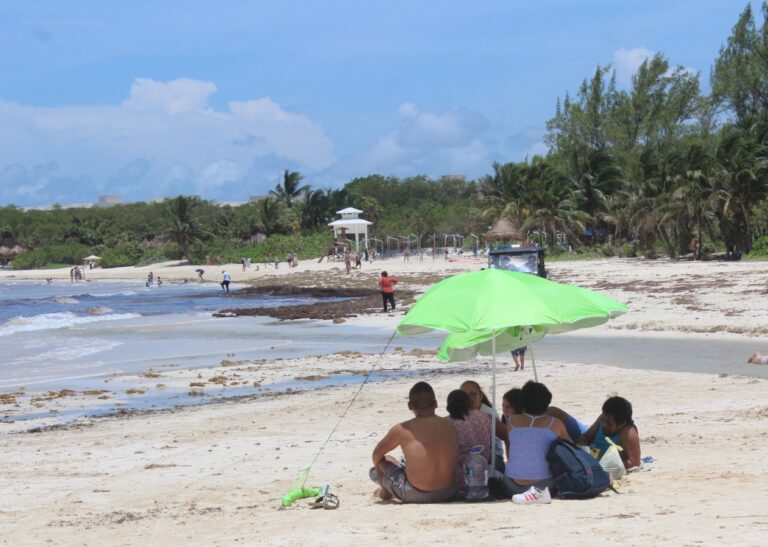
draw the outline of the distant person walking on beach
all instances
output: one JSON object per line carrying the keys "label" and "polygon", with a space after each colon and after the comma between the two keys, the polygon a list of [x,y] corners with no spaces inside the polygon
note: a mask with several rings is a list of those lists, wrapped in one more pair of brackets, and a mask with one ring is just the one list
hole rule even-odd
{"label": "distant person walking on beach", "polygon": [[527,345],[511,350],[511,353],[515,366],[514,371],[524,370],[525,353],[527,349]]}
{"label": "distant person walking on beach", "polygon": [[357,269],[361,269],[362,262],[361,261],[361,257],[359,253],[360,252],[355,252],[354,256],[355,264],[355,268]]}
{"label": "distant person walking on beach", "polygon": [[444,249],[444,257],[446,261],[448,260],[449,252],[449,250],[446,246]]}
{"label": "distant person walking on beach", "polygon": [[220,284],[223,290],[226,290],[227,293],[229,293],[229,287],[231,278],[229,273],[226,270],[222,270],[222,281]]}
{"label": "distant person walking on beach", "polygon": [[197,273],[199,282],[200,281],[203,281],[203,278],[204,270],[200,268],[199,268],[194,271]]}
{"label": "distant person walking on beach", "polygon": [[350,273],[351,269],[351,258],[348,250],[344,250],[343,261],[345,266],[346,272],[346,273]]}
{"label": "distant person walking on beach", "polygon": [[382,271],[380,279],[378,281],[381,291],[383,302],[383,311],[387,313],[387,304],[389,303],[392,310],[395,310],[394,289],[394,285],[398,283],[397,279],[393,277],[390,277],[386,271]]}
{"label": "distant person walking on beach", "polygon": [[71,283],[74,283],[75,279],[75,268],[73,267],[70,271],[70,279]]}

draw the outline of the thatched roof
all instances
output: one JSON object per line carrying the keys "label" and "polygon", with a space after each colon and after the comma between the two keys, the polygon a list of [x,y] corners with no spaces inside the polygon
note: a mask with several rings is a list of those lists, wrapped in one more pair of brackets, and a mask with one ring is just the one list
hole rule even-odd
{"label": "thatched roof", "polygon": [[509,220],[502,218],[485,234],[485,239],[488,241],[524,241],[525,237],[522,231],[514,227],[514,226]]}
{"label": "thatched roof", "polygon": [[0,246],[0,256],[7,258],[11,258],[16,256],[25,250],[22,246],[17,245],[12,248],[5,246]]}

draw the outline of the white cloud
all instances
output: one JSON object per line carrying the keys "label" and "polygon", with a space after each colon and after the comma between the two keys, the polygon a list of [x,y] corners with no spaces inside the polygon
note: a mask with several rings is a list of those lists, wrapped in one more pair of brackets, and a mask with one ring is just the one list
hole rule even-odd
{"label": "white cloud", "polygon": [[640,66],[645,60],[653,57],[656,52],[640,47],[629,50],[622,48],[614,52],[613,65],[616,72],[617,82],[621,85],[627,85],[631,84],[632,78]]}
{"label": "white cloud", "polygon": [[217,89],[213,83],[184,78],[165,83],[143,78],[137,78],[132,84],[129,98],[123,102],[123,106],[129,109],[140,110],[158,110],[172,114],[189,111],[193,111],[206,109],[208,105],[208,99]]}
{"label": "white cloud", "polygon": [[225,183],[237,181],[240,175],[238,167],[233,161],[218,161],[210,164],[205,167],[197,178],[197,187],[199,193],[204,194],[209,190],[223,186]]}
{"label": "white cloud", "polygon": [[[636,48],[629,50],[623,48],[618,50],[614,53],[613,64],[616,74],[617,83],[622,86],[631,86],[632,79],[643,62],[653,57],[656,53],[650,50],[643,48]],[[692,77],[698,76],[699,72],[694,69],[686,67],[679,67],[670,66],[664,76],[671,76],[676,69],[680,69],[686,74]]]}
{"label": "white cloud", "polygon": [[[31,203],[47,203],[54,199],[61,201],[93,201],[99,193],[117,193],[134,200],[163,196],[170,192],[200,193],[206,198],[218,198],[217,192],[230,182],[241,182],[242,197],[259,193],[274,184],[275,163],[310,173],[327,168],[334,162],[334,146],[321,126],[303,114],[288,111],[269,98],[230,102],[226,110],[214,110],[208,102],[217,89],[214,83],[189,79],[162,82],[137,78],[131,87],[129,97],[120,104],[111,106],[41,107],[22,105],[0,100],[0,148],[7,163],[0,165],[0,174],[13,165],[21,166],[23,173],[14,175],[15,184],[0,185],[0,203],[14,200]],[[268,164],[270,176],[265,180],[253,177],[261,160]],[[55,175],[41,176],[35,169],[41,165],[55,165]]]}
{"label": "white cloud", "polygon": [[490,125],[482,115],[465,109],[458,109],[438,111],[421,111],[413,103],[405,102],[398,109],[399,118],[397,128],[381,137],[371,146],[360,153],[341,161],[332,170],[342,176],[362,176],[373,173],[398,176],[408,176],[422,174],[436,177],[446,174],[465,174],[471,178],[487,170],[492,163],[490,156],[490,144],[485,136]]}
{"label": "white cloud", "polygon": [[400,125],[397,131],[397,139],[406,146],[421,148],[459,147],[469,145],[477,134],[485,129],[488,125],[487,121],[480,115],[465,109],[441,111],[428,111],[420,112],[412,103],[404,103],[399,107],[400,119]]}

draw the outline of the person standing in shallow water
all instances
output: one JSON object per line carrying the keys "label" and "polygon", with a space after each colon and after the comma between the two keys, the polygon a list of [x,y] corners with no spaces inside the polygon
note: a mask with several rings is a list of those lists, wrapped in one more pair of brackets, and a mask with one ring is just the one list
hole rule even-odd
{"label": "person standing in shallow water", "polygon": [[225,270],[222,270],[222,279],[221,286],[224,291],[224,288],[228,294],[229,292],[229,287],[231,278],[229,273]]}
{"label": "person standing in shallow water", "polygon": [[393,311],[395,309],[394,290],[394,285],[398,283],[397,279],[393,277],[390,277],[386,271],[382,271],[378,283],[380,287],[383,301],[383,311],[387,313],[387,304],[389,303]]}

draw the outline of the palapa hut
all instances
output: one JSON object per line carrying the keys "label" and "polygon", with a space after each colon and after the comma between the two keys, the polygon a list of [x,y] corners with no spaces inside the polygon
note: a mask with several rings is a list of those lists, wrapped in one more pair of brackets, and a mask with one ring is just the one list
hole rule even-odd
{"label": "palapa hut", "polygon": [[12,249],[6,246],[0,246],[0,265],[7,266],[18,254],[22,253],[25,249],[19,245],[15,245]]}
{"label": "palapa hut", "polygon": [[84,265],[90,269],[92,269],[96,262],[102,259],[101,258],[101,257],[95,255],[91,255],[89,256],[84,258],[83,261]]}
{"label": "palapa hut", "polygon": [[486,233],[484,237],[487,242],[519,243],[519,244],[525,241],[525,235],[521,230],[514,227],[514,225],[508,220],[503,218],[498,220],[494,226]]}

